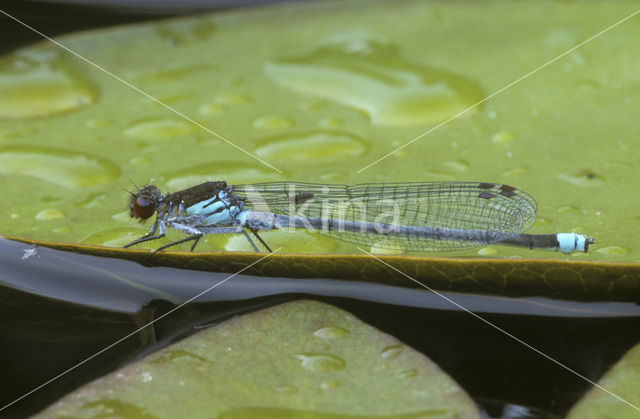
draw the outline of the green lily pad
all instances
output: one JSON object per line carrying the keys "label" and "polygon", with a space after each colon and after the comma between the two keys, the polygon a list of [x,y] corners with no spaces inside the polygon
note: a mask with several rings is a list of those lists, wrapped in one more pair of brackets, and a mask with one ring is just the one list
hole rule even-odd
{"label": "green lily pad", "polygon": [[239,418],[318,418],[355,419],[367,417],[390,419],[429,418],[474,418],[480,416],[474,404],[462,389],[449,377],[427,358],[390,336],[380,332],[346,312],[325,304],[311,301],[298,301],[277,306],[232,319],[194,335],[84,386],[52,405],[35,417],[94,417],[104,415],[152,418],[174,417]]}
{"label": "green lily pad", "polygon": [[583,419],[608,418],[625,419],[637,418],[640,413],[640,343],[630,350],[599,380],[598,384],[610,392],[623,399],[623,401],[596,387],[592,388],[569,412],[567,419]]}

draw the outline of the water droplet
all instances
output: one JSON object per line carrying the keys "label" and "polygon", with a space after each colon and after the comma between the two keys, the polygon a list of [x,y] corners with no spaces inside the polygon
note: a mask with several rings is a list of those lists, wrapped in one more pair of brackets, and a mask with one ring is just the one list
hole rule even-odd
{"label": "water droplet", "polygon": [[317,111],[321,110],[326,109],[328,105],[326,101],[322,100],[309,100],[311,101],[306,101],[302,102],[299,106],[301,110],[308,111]]}
{"label": "water droplet", "polygon": [[289,127],[293,125],[293,121],[290,119],[282,116],[272,115],[270,116],[265,116],[258,118],[253,122],[253,127],[261,129],[268,129],[285,128]]}
{"label": "water droplet", "polygon": [[547,34],[544,40],[548,45],[563,47],[569,47],[575,45],[575,36],[573,32],[565,29],[554,29]]}
{"label": "water droplet", "polygon": [[598,187],[603,185],[604,181],[601,177],[589,171],[584,171],[584,170],[574,175],[563,174],[559,174],[558,178],[562,180],[575,186],[586,187]]}
{"label": "water droplet", "polygon": [[36,214],[35,217],[36,220],[52,220],[61,218],[65,217],[65,214],[61,211],[57,209],[44,209]]}
{"label": "water droplet", "polygon": [[25,146],[10,146],[0,148],[0,173],[12,175],[27,175],[62,186],[73,188],[94,186],[110,182],[119,176],[120,170],[116,165],[104,159],[83,153],[36,146]]}
{"label": "water droplet", "polygon": [[529,171],[528,167],[516,167],[509,169],[502,173],[503,176],[519,176],[524,174]]}
{"label": "water droplet", "polygon": [[[146,230],[135,228],[115,228],[96,232],[84,237],[79,241],[80,243],[87,244],[114,247],[121,247],[139,238],[147,232]],[[170,242],[165,239],[153,240],[153,245],[149,246],[149,248],[158,247],[164,244],[168,244]]]}
{"label": "water droplet", "polygon": [[[290,232],[288,228],[260,232],[261,238],[272,248],[283,246],[283,252],[307,253],[331,253],[337,248],[338,244],[336,240],[316,233],[312,233],[303,229],[296,229]],[[253,249],[246,238],[242,234],[227,236],[216,236],[212,235],[206,236],[205,242],[210,244],[217,249],[223,249],[227,251],[241,251],[252,252]],[[255,244],[260,247],[260,243]]]}
{"label": "water droplet", "polygon": [[[103,398],[82,404],[82,413],[88,416],[96,418],[101,417],[129,417],[148,418],[153,417],[149,411],[133,404],[107,397],[113,397],[111,392],[107,390],[105,393],[105,398]],[[67,416],[69,415],[68,411],[64,411],[60,416]]]}
{"label": "water droplet", "polygon": [[160,179],[166,179],[167,188],[171,190],[179,190],[208,181],[219,181],[226,180],[233,181],[233,184],[239,184],[260,181],[262,182],[281,179],[281,175],[258,164],[242,162],[226,161],[222,161],[214,162],[212,161],[163,175]]}
{"label": "water droplet", "polygon": [[489,119],[495,119],[497,117],[497,113],[495,111],[491,110],[489,111],[488,111],[487,115]]}
{"label": "water droplet", "polygon": [[106,194],[98,193],[90,194],[84,199],[73,204],[74,206],[86,208],[91,208],[100,207],[104,203],[107,198]]}
{"label": "water droplet", "polygon": [[134,166],[140,166],[147,165],[151,163],[151,159],[149,157],[145,156],[134,156],[136,157],[132,157],[129,161],[130,164]]}
{"label": "water droplet", "polygon": [[46,117],[75,110],[91,104],[95,101],[98,95],[98,88],[81,76],[79,72],[56,52],[50,51],[25,51],[0,59],[0,119],[18,119]]}
{"label": "water droplet", "polygon": [[596,250],[594,252],[602,255],[613,256],[617,256],[626,254],[630,252],[631,251],[627,248],[622,247],[618,246],[609,246],[601,248],[600,248]]}
{"label": "water droplet", "polygon": [[144,139],[158,139],[171,138],[188,135],[195,130],[195,126],[189,122],[185,120],[174,118],[164,118],[160,119],[150,119],[138,121],[131,124],[124,132],[124,136],[129,138]]}
{"label": "water droplet", "polygon": [[344,125],[344,121],[340,118],[336,117],[327,117],[320,119],[318,122],[319,126],[327,128],[338,128]]}
{"label": "water droplet", "polygon": [[314,336],[324,339],[337,339],[342,338],[349,335],[349,331],[341,327],[337,326],[327,326],[314,331]]}
{"label": "water droplet", "polygon": [[497,144],[506,144],[511,143],[515,139],[515,135],[513,133],[506,131],[500,131],[498,132],[492,136],[492,141]]}
{"label": "water droplet", "polygon": [[549,226],[552,222],[549,218],[543,217],[537,217],[535,221],[535,225],[536,227]]}
{"label": "water droplet", "polygon": [[165,350],[159,353],[156,358],[150,361],[151,363],[158,364],[163,364],[163,363],[179,361],[184,362],[188,362],[196,364],[211,364],[211,362],[205,358],[201,356],[191,352],[181,349],[175,349],[173,350]]}
{"label": "water droplet", "polygon": [[226,108],[223,106],[219,104],[211,103],[206,103],[199,106],[198,111],[201,115],[208,116],[218,115],[223,113],[226,112]]}
{"label": "water droplet", "polygon": [[[164,96],[160,96],[156,98],[156,99],[165,104],[172,105],[181,102],[189,101],[193,98],[190,94],[184,94],[176,94]],[[155,106],[158,106],[158,103],[155,101],[150,99],[146,102]]]}
{"label": "water droplet", "polygon": [[20,214],[12,213],[10,217],[12,219],[16,219],[20,218]]}
{"label": "water droplet", "polygon": [[113,215],[112,216],[111,218],[115,220],[123,222],[127,222],[127,223],[131,221],[131,219],[129,215],[129,210],[125,210],[123,211],[122,211]]}
{"label": "water droplet", "polygon": [[557,209],[557,212],[562,213],[572,213],[578,211],[578,208],[574,206],[562,206]]}
{"label": "water droplet", "polygon": [[392,126],[424,125],[445,120],[485,97],[482,90],[476,82],[450,72],[422,66],[409,61],[400,56],[396,48],[379,40],[357,37],[325,45],[306,55],[280,58],[270,62],[264,67],[267,75],[287,88],[335,101],[365,112],[374,124]]}
{"label": "water droplet", "polygon": [[382,358],[387,359],[395,358],[396,357],[401,354],[404,350],[404,348],[400,345],[393,345],[387,347],[383,349],[381,354]]}
{"label": "water droplet", "polygon": [[215,102],[228,105],[237,105],[248,104],[252,102],[251,98],[249,96],[242,94],[229,94],[225,95],[221,95],[215,98]]}
{"label": "water droplet", "polygon": [[46,196],[42,196],[41,201],[48,204],[51,203],[59,203],[63,201],[60,197],[54,196],[48,196],[44,195]]}
{"label": "water droplet", "polygon": [[88,128],[105,128],[113,125],[113,121],[109,119],[103,118],[96,118],[94,119],[86,120],[84,125]]}
{"label": "water droplet", "polygon": [[138,82],[169,83],[176,82],[180,82],[198,73],[208,73],[217,70],[214,66],[207,64],[184,65],[178,64],[176,65],[169,65],[163,68],[153,67],[145,69],[128,72],[127,77]]}
{"label": "water droplet", "polygon": [[579,81],[578,82],[578,88],[580,92],[585,93],[591,95],[596,92],[598,92],[601,88],[602,90],[602,85],[596,81],[592,80],[581,80]]}
{"label": "water droplet", "polygon": [[469,170],[470,166],[469,162],[462,160],[451,160],[447,161],[444,161],[439,164],[445,169],[449,169],[448,171],[457,173],[461,173],[465,172]]}
{"label": "water droplet", "polygon": [[494,256],[498,254],[498,250],[492,247],[484,247],[478,250],[478,255],[483,256]]}
{"label": "water droplet", "polygon": [[388,249],[388,244],[382,243],[378,244],[374,243],[369,249],[369,253],[374,254],[400,255],[408,252],[406,251],[408,250],[399,248],[393,249]]}
{"label": "water droplet", "polygon": [[340,386],[340,382],[336,380],[329,380],[331,381],[327,381],[320,384],[320,389],[324,391],[328,391],[339,387]]}
{"label": "water droplet", "polygon": [[346,132],[331,131],[313,131],[309,132],[296,133],[267,138],[256,142],[255,154],[268,160],[303,161],[307,162],[311,160],[345,158],[358,156],[364,153],[369,147],[369,143],[360,137]]}
{"label": "water droplet", "polygon": [[400,372],[400,377],[406,379],[408,379],[416,377],[418,375],[418,371],[414,369],[409,369],[411,370],[407,370]]}
{"label": "water droplet", "polygon": [[340,358],[334,355],[317,353],[306,353],[297,355],[297,357],[301,362],[301,366],[306,370],[318,372],[335,371],[344,369],[346,365],[346,362]]}

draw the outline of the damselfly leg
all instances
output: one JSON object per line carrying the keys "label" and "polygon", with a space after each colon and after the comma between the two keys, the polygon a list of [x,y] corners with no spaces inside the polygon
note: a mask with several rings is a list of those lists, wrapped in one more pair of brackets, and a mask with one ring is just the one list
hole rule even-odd
{"label": "damselfly leg", "polygon": [[237,227],[227,228],[229,227],[209,227],[201,229],[202,233],[209,234],[233,234],[242,233],[256,252],[261,252],[258,248],[247,232],[246,229],[252,232],[265,247],[270,253],[272,251],[266,243],[256,232],[249,228]]}
{"label": "damselfly leg", "polygon": [[152,251],[151,255],[149,256],[152,256],[159,251],[176,245],[190,241],[194,241],[192,245],[190,250],[193,251],[193,250],[203,235],[204,234],[200,232],[200,233],[193,234],[193,235],[173,242],[166,245],[164,245]]}
{"label": "damselfly leg", "polygon": [[[159,239],[166,235],[166,230],[163,222],[157,219],[152,226],[149,232],[140,238],[133,241],[122,247],[126,248],[144,242]],[[154,236],[155,232],[159,229],[160,231],[158,234]]]}
{"label": "damselfly leg", "polygon": [[[249,229],[263,245],[267,250],[267,251],[272,252],[271,248],[267,245],[265,241],[258,235],[257,230],[254,230],[250,228]],[[249,238],[249,237],[245,234],[249,240],[249,241],[256,251],[258,251],[258,250],[254,243]]]}

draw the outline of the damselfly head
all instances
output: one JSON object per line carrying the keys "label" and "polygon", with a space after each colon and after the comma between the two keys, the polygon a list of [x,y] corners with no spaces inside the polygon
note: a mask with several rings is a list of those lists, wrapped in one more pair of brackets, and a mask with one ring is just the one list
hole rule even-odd
{"label": "damselfly head", "polygon": [[153,185],[147,185],[138,189],[136,193],[130,193],[131,197],[129,205],[130,213],[130,218],[139,218],[141,223],[155,214],[162,195],[157,187]]}

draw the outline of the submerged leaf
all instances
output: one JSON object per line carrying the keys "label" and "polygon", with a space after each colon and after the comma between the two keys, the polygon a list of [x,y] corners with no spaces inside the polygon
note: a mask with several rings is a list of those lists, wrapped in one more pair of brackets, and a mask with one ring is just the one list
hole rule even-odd
{"label": "submerged leaf", "polygon": [[479,414],[470,398],[454,381],[427,358],[388,335],[382,333],[346,312],[325,304],[312,301],[296,301],[234,318],[183,340],[78,389],[36,416],[41,418],[65,416],[81,418],[108,415],[149,418],[199,417],[232,419],[261,418],[357,419],[364,418],[398,419],[437,418],[478,418]]}
{"label": "submerged leaf", "polygon": [[607,392],[595,386],[572,408],[566,419],[590,419],[603,418],[630,419],[639,417],[640,413],[640,343],[630,350],[598,381],[598,385],[609,391]]}

